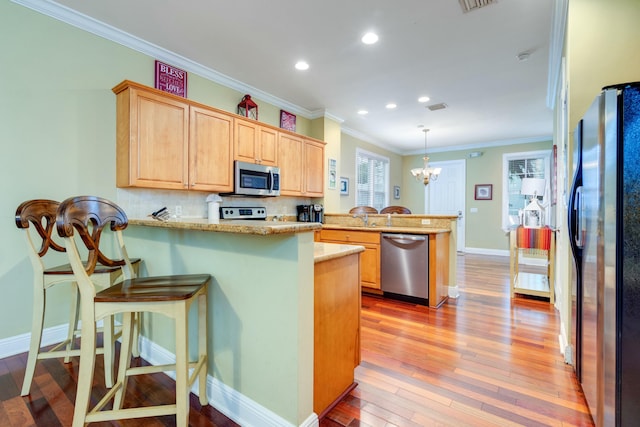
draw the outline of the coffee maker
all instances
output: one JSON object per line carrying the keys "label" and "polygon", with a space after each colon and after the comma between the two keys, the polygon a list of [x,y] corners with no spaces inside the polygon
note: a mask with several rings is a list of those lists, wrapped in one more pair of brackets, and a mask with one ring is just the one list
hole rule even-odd
{"label": "coffee maker", "polygon": [[322,223],[324,210],[323,205],[317,204],[312,204],[310,205],[297,205],[298,219],[299,222],[317,222]]}

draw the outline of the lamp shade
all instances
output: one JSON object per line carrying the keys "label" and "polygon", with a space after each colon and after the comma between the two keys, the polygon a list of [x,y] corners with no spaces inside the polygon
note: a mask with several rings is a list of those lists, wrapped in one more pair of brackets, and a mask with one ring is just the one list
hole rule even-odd
{"label": "lamp shade", "polygon": [[543,196],[545,193],[545,188],[546,180],[541,178],[523,178],[521,186],[521,195],[538,196]]}

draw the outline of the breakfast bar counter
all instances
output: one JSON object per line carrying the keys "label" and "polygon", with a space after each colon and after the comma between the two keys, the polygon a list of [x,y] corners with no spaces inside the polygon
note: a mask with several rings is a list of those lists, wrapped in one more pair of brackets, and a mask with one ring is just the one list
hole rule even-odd
{"label": "breakfast bar counter", "polygon": [[130,225],[136,225],[165,228],[214,232],[221,232],[241,234],[264,235],[289,234],[314,231],[322,228],[320,223],[277,221],[245,220],[221,220],[217,223],[211,223],[205,218],[194,218],[172,219],[168,221],[162,221],[154,219],[133,219],[129,218]]}
{"label": "breakfast bar counter", "polygon": [[[320,228],[322,224],[279,221],[221,220],[219,224],[210,224],[205,220],[182,219],[163,222],[153,219],[130,219],[125,238],[129,254],[142,257],[141,275],[208,273],[214,276],[209,290],[208,367],[208,397],[213,406],[240,425],[262,425],[285,426],[317,425],[317,415],[314,411],[314,292],[315,254],[314,231]],[[170,363],[175,344],[171,333],[172,323],[158,314],[144,317],[141,340],[141,355],[152,364]],[[189,323],[197,323],[194,317]]]}

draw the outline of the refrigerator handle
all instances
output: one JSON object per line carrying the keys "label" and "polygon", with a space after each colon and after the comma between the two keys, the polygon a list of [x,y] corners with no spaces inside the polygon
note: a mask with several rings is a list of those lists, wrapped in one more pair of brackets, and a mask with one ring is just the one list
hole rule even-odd
{"label": "refrigerator handle", "polygon": [[574,236],[575,242],[578,247],[582,249],[584,247],[583,230],[583,220],[584,209],[582,197],[582,185],[576,188],[574,203],[572,208],[575,212],[576,216],[576,227]]}

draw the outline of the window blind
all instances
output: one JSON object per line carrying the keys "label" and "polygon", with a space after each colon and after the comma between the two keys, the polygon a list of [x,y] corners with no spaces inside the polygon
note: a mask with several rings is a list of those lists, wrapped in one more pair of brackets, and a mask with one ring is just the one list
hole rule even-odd
{"label": "window blind", "polygon": [[379,210],[388,205],[388,193],[389,159],[360,149],[356,150],[356,206],[372,206]]}

